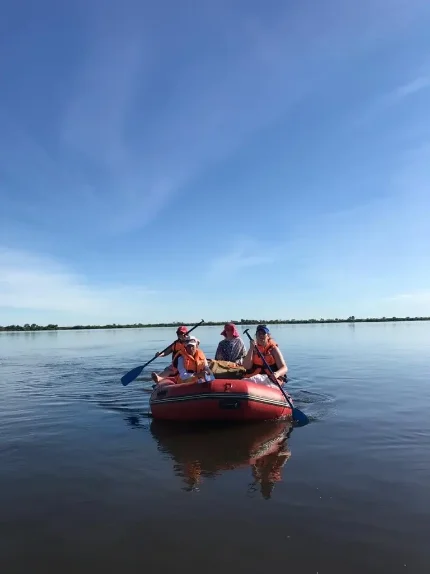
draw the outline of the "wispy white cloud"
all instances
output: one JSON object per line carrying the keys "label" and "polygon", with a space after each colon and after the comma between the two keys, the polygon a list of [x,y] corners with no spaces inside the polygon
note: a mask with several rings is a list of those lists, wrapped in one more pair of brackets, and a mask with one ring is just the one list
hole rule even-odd
{"label": "wispy white cloud", "polygon": [[382,113],[394,106],[402,104],[404,101],[420,92],[430,88],[430,74],[425,75],[419,75],[415,78],[411,80],[396,86],[381,95],[378,95],[374,100],[354,121],[354,126],[361,126],[374,119],[377,115]]}
{"label": "wispy white cloud", "polygon": [[[141,18],[139,31],[130,17],[114,22],[106,21],[105,30],[91,20],[93,43],[74,82],[74,90],[66,107],[61,130],[63,143],[103,169],[105,182],[95,194],[102,211],[107,202],[111,207],[104,223],[117,231],[142,226],[157,216],[179,190],[213,163],[227,157],[253,133],[286,111],[312,84],[311,75],[302,75],[294,79],[288,76],[287,69],[296,72],[296,65],[288,42],[284,42],[285,26],[270,27],[250,34],[245,19],[232,15],[237,25],[234,36],[230,36],[229,28],[219,13],[213,22],[231,50],[221,49],[214,51],[212,41],[200,38],[193,41],[203,43],[201,54],[194,49],[192,57],[181,45],[178,52],[184,51],[184,59],[177,59],[173,51],[166,57],[156,36],[171,35],[163,17],[159,20],[156,34]],[[269,33],[274,54],[270,62],[260,56]],[[198,9],[194,16],[200,27],[207,27],[208,9]],[[145,102],[155,97],[160,100],[153,117],[146,114]],[[166,93],[160,93],[159,73],[172,76],[164,80]],[[180,24],[188,28],[189,21]],[[140,131],[131,138],[132,131]]]}
{"label": "wispy white cloud", "polygon": [[404,302],[418,304],[426,304],[430,303],[430,290],[422,290],[420,291],[416,291],[408,293],[402,293],[391,296],[385,298],[386,301],[395,302]]}
{"label": "wispy white cloud", "polygon": [[114,34],[107,38],[105,34],[95,38],[94,44],[84,63],[83,67],[75,81],[75,92],[71,94],[71,98],[66,107],[62,130],[62,139],[68,146],[84,154],[100,166],[114,173],[128,168],[130,159],[126,144],[125,130],[129,113],[134,107],[134,98],[142,63],[142,39],[135,33],[130,36]]}
{"label": "wispy white cloud", "polygon": [[27,310],[29,322],[34,313],[45,312],[52,322],[58,322],[58,317],[67,317],[74,323],[93,320],[104,321],[142,321],[149,312],[154,320],[157,309],[157,293],[144,287],[129,285],[99,285],[89,282],[85,277],[78,274],[53,259],[33,253],[0,247],[0,308],[8,311],[8,315],[13,315],[13,310]]}
{"label": "wispy white cloud", "polygon": [[275,263],[280,256],[281,250],[272,245],[268,245],[251,239],[247,237],[238,237],[232,241],[232,243],[223,253],[209,261],[207,272],[207,278],[211,280],[217,279],[224,282],[226,277],[231,278],[247,269],[263,267]]}
{"label": "wispy white cloud", "polygon": [[77,72],[65,82],[72,87],[63,106],[63,116],[52,129],[59,138],[50,154],[40,141],[21,130],[26,136],[10,139],[10,131],[0,130],[6,154],[0,153],[0,165],[16,178],[25,179],[27,189],[33,187],[36,200],[20,207],[44,213],[53,207],[63,211],[74,224],[90,218],[92,229],[115,232],[142,226],[158,215],[181,188],[214,163],[230,155],[260,129],[288,114],[294,104],[306,94],[314,93],[325,83],[329,84],[354,52],[361,51],[393,35],[412,18],[417,19],[426,6],[422,0],[364,0],[357,6],[337,0],[329,0],[322,5],[306,1],[296,7],[256,12],[244,11],[233,4],[200,4],[193,12],[194,22],[190,22],[188,12],[172,2],[162,2],[148,9],[145,3],[112,0],[107,4],[91,1],[80,16],[86,22],[79,45],[82,60],[77,63]]}
{"label": "wispy white cloud", "polygon": [[[338,0],[330,0],[330,6],[317,10],[314,5],[297,10],[279,9],[277,13],[261,18],[226,5],[200,7],[194,13],[195,27],[206,31],[205,37],[189,29],[190,23],[169,3],[169,11],[179,27],[189,30],[188,38],[177,45],[177,55],[161,43],[159,38],[172,38],[170,27],[165,20],[162,6],[155,18],[155,29],[146,24],[147,18],[142,8],[133,4],[125,17],[115,1],[112,19],[94,12],[89,22],[94,43],[75,82],[76,89],[67,107],[63,128],[66,141],[92,158],[106,164],[109,182],[99,200],[100,205],[106,198],[114,208],[107,215],[107,224],[117,230],[142,226],[158,215],[180,189],[214,163],[230,155],[257,131],[287,113],[298,100],[315,89],[333,63],[347,58],[355,39],[361,47],[374,41],[375,26],[381,35],[401,24],[405,6],[401,0],[396,1],[396,10],[387,10],[389,3],[385,0],[363,2],[358,20],[356,11]],[[154,117],[146,116],[145,102],[156,96],[161,104]],[[162,94],[158,83],[160,73],[169,75]],[[128,135],[138,115],[135,127],[141,133],[131,141]],[[327,15],[333,12],[341,15],[334,21]],[[214,49],[215,38],[224,45]],[[295,56],[300,45],[300,60]],[[176,45],[173,36],[172,51]],[[191,53],[186,46],[193,46]]]}
{"label": "wispy white cloud", "polygon": [[389,97],[393,102],[398,101],[406,97],[413,95],[422,90],[430,87],[430,76],[422,76],[424,77],[419,77],[407,83],[396,88],[393,92]]}

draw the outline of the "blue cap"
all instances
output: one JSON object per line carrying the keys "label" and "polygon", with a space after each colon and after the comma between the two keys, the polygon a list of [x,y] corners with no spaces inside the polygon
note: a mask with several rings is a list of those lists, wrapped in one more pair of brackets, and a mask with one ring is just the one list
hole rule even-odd
{"label": "blue cap", "polygon": [[260,331],[264,331],[266,334],[270,334],[270,332],[269,328],[265,325],[258,325],[256,329],[256,332]]}

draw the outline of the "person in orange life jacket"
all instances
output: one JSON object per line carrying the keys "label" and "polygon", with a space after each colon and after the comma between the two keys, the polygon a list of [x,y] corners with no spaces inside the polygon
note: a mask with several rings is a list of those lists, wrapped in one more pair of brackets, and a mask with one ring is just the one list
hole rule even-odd
{"label": "person in orange life jacket", "polygon": [[275,377],[278,379],[284,378],[288,370],[285,360],[276,342],[271,338],[269,328],[265,325],[258,325],[256,329],[256,343],[254,340],[250,341],[250,348],[243,360],[243,365],[246,370],[246,376],[249,377],[259,374],[267,374],[265,366],[255,348],[257,346],[259,350],[264,357]]}
{"label": "person in orange life jacket", "polygon": [[185,348],[177,353],[173,360],[173,365],[177,370],[178,373],[176,378],[177,383],[196,382],[194,381],[203,382],[213,380],[213,375],[210,371],[206,357],[202,350],[198,348],[198,340],[194,337],[189,337],[185,342]]}
{"label": "person in orange life jacket", "polygon": [[[157,352],[156,355],[158,357],[163,357],[172,354],[172,358],[181,350],[184,348],[184,343],[187,338],[187,334],[188,330],[186,326],[180,326],[176,332],[178,340],[171,344],[168,349],[164,352]],[[171,377],[177,375],[177,370],[171,362],[161,373],[152,372],[151,377],[155,383],[159,383],[163,378]]]}

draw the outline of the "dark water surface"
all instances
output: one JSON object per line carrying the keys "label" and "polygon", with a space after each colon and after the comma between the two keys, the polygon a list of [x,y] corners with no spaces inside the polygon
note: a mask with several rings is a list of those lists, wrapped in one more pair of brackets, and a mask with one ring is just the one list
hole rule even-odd
{"label": "dark water surface", "polygon": [[[171,342],[175,330],[159,329],[0,334],[0,567],[5,574],[36,572],[86,573],[135,571],[144,572],[234,572],[266,573],[273,570],[305,574],[430,573],[430,323],[381,324],[277,326],[272,330],[288,361],[290,372],[288,387],[298,406],[311,417],[311,424],[291,431],[285,423],[268,423],[239,427],[186,427],[152,421],[148,416],[150,371],[124,389],[119,380],[121,375],[148,359]],[[201,345],[209,356],[214,353],[221,328],[198,328]],[[156,362],[161,371],[165,359]]]}

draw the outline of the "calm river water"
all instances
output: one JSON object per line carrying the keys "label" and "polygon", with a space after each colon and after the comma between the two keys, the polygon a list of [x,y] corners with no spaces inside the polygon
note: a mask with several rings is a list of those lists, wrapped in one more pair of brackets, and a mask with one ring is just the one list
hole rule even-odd
{"label": "calm river water", "polygon": [[[430,323],[409,323],[276,326],[272,330],[289,364],[289,390],[298,406],[311,418],[311,424],[288,433],[285,423],[268,423],[237,428],[189,427],[156,423],[147,415],[151,366],[142,378],[123,388],[119,379],[127,371],[149,359],[174,339],[174,329],[83,331],[0,334],[0,566],[4,574],[35,572],[87,573],[110,572],[246,572],[262,574],[275,570],[305,574],[430,573]],[[200,327],[196,332],[207,355],[213,357],[221,327]],[[160,370],[167,362],[163,358],[155,363]]]}

